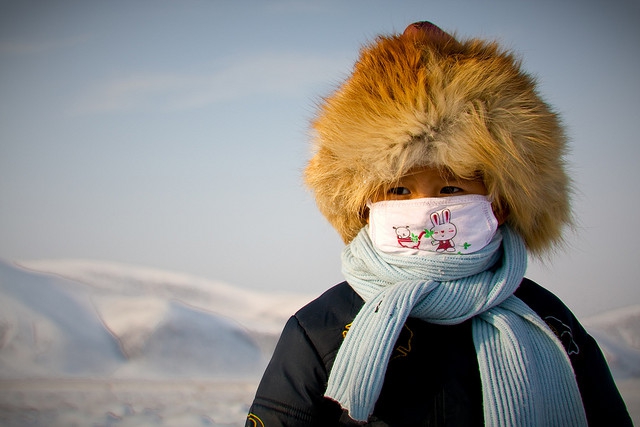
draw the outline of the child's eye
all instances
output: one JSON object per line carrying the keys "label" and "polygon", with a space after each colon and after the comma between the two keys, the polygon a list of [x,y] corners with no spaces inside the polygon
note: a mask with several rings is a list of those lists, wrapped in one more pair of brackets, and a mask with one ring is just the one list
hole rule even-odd
{"label": "child's eye", "polygon": [[461,188],[453,186],[445,186],[440,190],[440,194],[453,194],[458,192],[463,191]]}
{"label": "child's eye", "polygon": [[410,194],[410,191],[405,187],[396,187],[389,189],[387,193],[390,195],[406,195]]}

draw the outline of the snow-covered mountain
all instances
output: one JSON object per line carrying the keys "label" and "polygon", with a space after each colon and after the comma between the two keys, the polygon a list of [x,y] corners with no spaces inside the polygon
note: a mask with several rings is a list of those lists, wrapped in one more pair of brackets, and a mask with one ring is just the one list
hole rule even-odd
{"label": "snow-covered mountain", "polygon": [[[288,317],[315,296],[250,291],[217,282],[175,273],[113,263],[77,261],[33,261],[16,263],[0,262],[0,419],[5,426],[111,425],[115,424],[145,426],[169,425],[192,426],[209,425],[218,426],[242,425],[260,375],[266,365],[282,328]],[[601,314],[581,321],[601,345],[635,422],[640,422],[640,305]]]}
{"label": "snow-covered mountain", "polygon": [[609,311],[587,318],[582,322],[592,336],[597,340],[607,359],[615,378],[620,380],[630,378],[640,378],[640,304]]}
{"label": "snow-covered mountain", "polygon": [[312,298],[308,296],[258,293],[239,289],[224,284],[173,273],[109,263],[81,261],[23,262],[19,266],[0,261],[0,378],[45,377],[49,378],[72,377],[158,378],[186,377],[209,378],[255,376],[262,371],[287,317]]}

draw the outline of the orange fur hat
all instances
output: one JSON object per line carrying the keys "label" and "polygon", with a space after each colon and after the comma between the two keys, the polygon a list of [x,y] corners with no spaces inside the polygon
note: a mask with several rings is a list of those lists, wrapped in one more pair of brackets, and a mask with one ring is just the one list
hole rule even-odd
{"label": "orange fur hat", "polygon": [[516,57],[496,43],[478,39],[458,40],[427,21],[410,25],[402,35],[381,36],[363,48],[351,74],[335,92],[322,101],[312,125],[315,132],[314,153],[305,170],[305,181],[314,194],[320,210],[348,244],[366,223],[366,203],[377,191],[392,184],[409,171],[420,166],[433,166],[447,169],[462,179],[481,176],[492,200],[494,210],[522,236],[529,250],[537,255],[560,242],[564,225],[571,223],[570,200],[570,182],[565,172],[566,138],[558,117],[537,93],[535,80],[523,71]]}

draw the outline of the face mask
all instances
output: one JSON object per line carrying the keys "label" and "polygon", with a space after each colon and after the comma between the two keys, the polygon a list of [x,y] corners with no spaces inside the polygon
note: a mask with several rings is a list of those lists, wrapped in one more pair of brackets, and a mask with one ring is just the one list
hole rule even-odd
{"label": "face mask", "polygon": [[478,251],[489,243],[497,230],[498,222],[493,213],[489,199],[485,196],[472,194],[460,196],[383,201],[369,204],[369,234],[375,246],[380,250],[387,253],[408,255],[445,253],[454,254],[466,254]]}

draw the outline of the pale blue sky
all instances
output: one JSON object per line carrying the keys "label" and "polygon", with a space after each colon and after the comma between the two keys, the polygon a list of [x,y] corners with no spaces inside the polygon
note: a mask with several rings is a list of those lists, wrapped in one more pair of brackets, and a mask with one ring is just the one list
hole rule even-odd
{"label": "pale blue sky", "polygon": [[308,122],[320,97],[329,93],[349,71],[360,45],[382,32],[401,32],[411,21],[430,20],[450,32],[498,39],[521,54],[525,68],[539,79],[541,91],[563,117],[573,146],[569,162],[579,191],[575,205],[580,227],[568,251],[544,268],[533,264],[529,275],[557,293],[580,315],[640,302],[639,228],[635,223],[640,211],[639,133],[640,129],[640,2],[636,1],[311,1],[10,1],[0,0],[0,258],[7,260],[54,258],[81,258],[117,261],[184,272],[249,288],[319,293],[341,279],[339,258],[342,242],[318,213],[300,178],[309,151]]}

